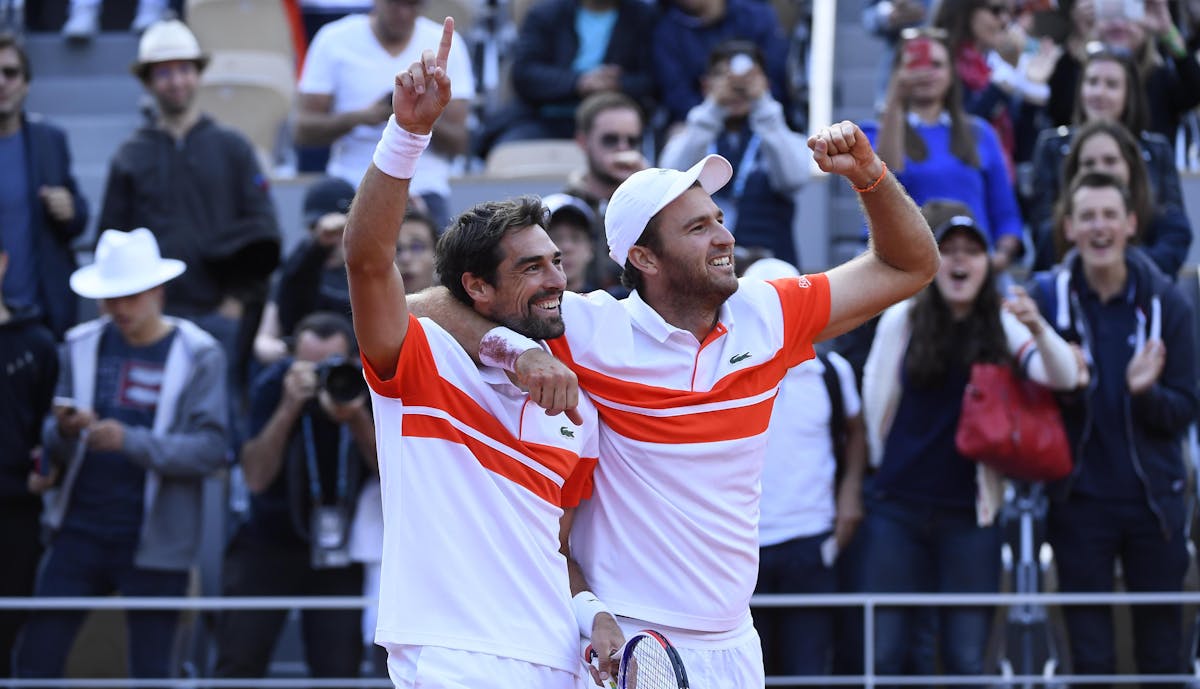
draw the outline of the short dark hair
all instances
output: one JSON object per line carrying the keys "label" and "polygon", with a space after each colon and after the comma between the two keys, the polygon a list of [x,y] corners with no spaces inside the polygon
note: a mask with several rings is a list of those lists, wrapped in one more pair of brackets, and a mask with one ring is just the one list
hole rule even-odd
{"label": "short dark hair", "polygon": [[477,204],[455,218],[438,240],[435,250],[435,270],[439,280],[455,297],[468,306],[473,306],[474,302],[462,284],[462,276],[468,272],[494,285],[497,268],[502,260],[499,245],[509,231],[534,225],[546,228],[545,209],[539,197],[527,195],[504,201],[494,201]]}
{"label": "short dark hair", "polygon": [[341,314],[330,311],[316,311],[306,316],[298,322],[293,331],[293,341],[298,340],[302,333],[309,332],[321,339],[327,339],[335,335],[342,335],[346,340],[350,354],[354,353],[357,347],[353,327],[349,319]]}
{"label": "short dark hair", "polygon": [[401,224],[412,222],[419,223],[425,225],[428,229],[431,244],[436,244],[439,234],[439,230],[435,221],[431,215],[413,206],[409,206],[406,211]]}
{"label": "short dark hair", "polygon": [[22,71],[24,80],[27,82],[31,81],[32,75],[31,68],[28,55],[22,42],[17,35],[10,32],[0,32],[0,51],[10,49],[16,52]]}
{"label": "short dark hair", "polygon": [[1063,215],[1069,217],[1074,211],[1075,195],[1080,189],[1089,188],[1111,188],[1118,191],[1125,206],[1126,213],[1133,212],[1132,197],[1128,188],[1116,177],[1106,172],[1090,171],[1078,175],[1072,180],[1067,194],[1063,200]]}
{"label": "short dark hair", "polygon": [[744,54],[751,58],[757,66],[764,70],[766,69],[763,53],[757,44],[751,41],[740,39],[727,39],[716,44],[709,53],[707,65],[707,70],[711,72],[713,68],[722,63],[731,60],[735,55]]}
{"label": "short dark hair", "polygon": [[644,126],[645,116],[642,109],[636,101],[624,93],[613,91],[607,91],[594,94],[583,100],[576,112],[576,132],[585,135],[591,132],[597,118],[602,112],[615,109],[629,109],[637,113]]}

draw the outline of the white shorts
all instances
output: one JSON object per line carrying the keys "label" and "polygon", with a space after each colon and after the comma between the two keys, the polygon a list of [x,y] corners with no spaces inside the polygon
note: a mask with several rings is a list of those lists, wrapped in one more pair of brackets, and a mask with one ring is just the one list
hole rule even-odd
{"label": "white shorts", "polygon": [[576,674],[520,660],[473,652],[433,646],[395,645],[389,644],[387,666],[392,683],[398,689],[474,689],[505,686],[553,689],[576,689]]}
{"label": "white shorts", "polygon": [[[747,616],[747,622],[731,632],[710,634],[673,628],[630,618],[616,616],[618,623],[626,638],[644,629],[653,629],[663,634],[677,650],[684,666],[691,689],[764,689],[765,675],[760,637]],[[584,672],[577,689],[597,688],[589,674]]]}

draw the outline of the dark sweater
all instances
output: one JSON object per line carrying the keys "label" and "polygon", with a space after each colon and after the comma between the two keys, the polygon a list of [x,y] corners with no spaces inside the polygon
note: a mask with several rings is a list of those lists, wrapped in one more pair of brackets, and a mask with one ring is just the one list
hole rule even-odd
{"label": "dark sweater", "polygon": [[33,467],[31,452],[39,444],[43,418],[49,412],[58,375],[59,365],[54,336],[51,331],[39,322],[37,313],[31,310],[23,313],[14,313],[9,320],[0,324],[0,439],[0,498],[7,503],[18,501],[37,503],[38,499],[27,492],[26,478]]}

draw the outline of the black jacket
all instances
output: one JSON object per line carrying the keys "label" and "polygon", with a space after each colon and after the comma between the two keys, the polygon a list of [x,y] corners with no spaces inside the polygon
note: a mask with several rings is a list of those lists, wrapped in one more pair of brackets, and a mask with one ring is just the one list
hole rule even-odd
{"label": "black jacket", "polygon": [[[77,298],[69,288],[68,277],[78,267],[70,243],[84,231],[88,218],[88,205],[71,173],[71,162],[65,131],[43,120],[38,115],[24,114],[22,122],[23,140],[26,154],[30,217],[30,231],[34,239],[33,246],[37,260],[38,302],[44,321],[59,339],[77,321]],[[69,223],[59,223],[48,216],[37,191],[44,186],[60,186],[68,189],[74,200],[74,217]]]}
{"label": "black jacket", "polygon": [[167,309],[182,315],[204,314],[216,307],[225,296],[246,297],[245,291],[265,291],[266,281],[279,263],[281,236],[266,178],[261,171],[251,145],[243,136],[203,115],[178,144],[169,133],[153,125],[141,128],[119,148],[112,161],[99,222],[101,229],[131,230],[146,226],[157,236],[163,256],[183,260],[188,266],[185,274],[167,284]]}
{"label": "black jacket", "polygon": [[[1197,393],[1193,311],[1178,287],[1158,270],[1144,253],[1132,247],[1127,249],[1127,263],[1136,288],[1134,302],[1146,319],[1141,333],[1131,333],[1132,337],[1149,337],[1149,333],[1159,329],[1166,349],[1166,364],[1156,383],[1146,392],[1137,396],[1126,394],[1124,419],[1094,419],[1091,412],[1093,394],[1097,393],[1099,376],[1125,376],[1125,371],[1092,371],[1090,387],[1080,393],[1062,398],[1063,419],[1075,454],[1072,474],[1051,489],[1051,497],[1065,499],[1087,458],[1082,451],[1098,423],[1124,423],[1131,441],[1128,452],[1147,502],[1167,530],[1168,524],[1158,502],[1162,496],[1180,493],[1184,489],[1186,476],[1181,444],[1187,428],[1196,418],[1200,404]],[[1083,279],[1082,265],[1074,251],[1059,266],[1035,277],[1032,293],[1045,319],[1069,342],[1079,343],[1087,353],[1097,325],[1088,321],[1081,306],[1078,286]]]}
{"label": "black jacket", "polygon": [[[578,76],[571,66],[579,47],[579,40],[575,30],[575,16],[579,6],[578,0],[540,0],[530,8],[520,29],[511,75],[513,87],[523,103],[534,109],[547,105],[568,105],[573,109],[580,101],[575,89]],[[652,4],[637,0],[618,0],[618,18],[605,53],[604,63],[618,65],[622,70],[620,85],[621,91],[638,101],[648,112],[656,92],[651,62],[651,38],[657,15]]]}
{"label": "black jacket", "polygon": [[13,313],[9,320],[0,324],[0,440],[0,499],[6,502],[21,501],[35,504],[41,501],[27,492],[26,480],[33,467],[30,453],[40,442],[43,418],[49,412],[58,376],[59,364],[54,335],[39,320],[39,314],[31,311],[23,313]]}

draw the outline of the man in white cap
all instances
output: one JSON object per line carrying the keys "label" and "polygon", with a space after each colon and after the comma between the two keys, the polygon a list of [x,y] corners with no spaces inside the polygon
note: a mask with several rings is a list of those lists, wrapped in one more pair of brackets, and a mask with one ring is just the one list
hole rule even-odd
{"label": "man in white cap", "polygon": [[[73,273],[69,285],[80,296],[97,300],[103,316],[69,330],[60,355],[60,373],[52,415],[46,421],[42,438],[45,457],[62,476],[60,485],[48,493],[43,521],[50,533],[49,548],[40,568],[35,595],[44,597],[121,595],[128,596],[183,596],[200,545],[203,478],[224,466],[226,454],[225,359],[215,339],[190,322],[163,316],[164,284],[186,272],[182,261],[162,258],[152,232],[141,228],[128,233],[108,229],[100,237],[95,263]],[[15,656],[18,677],[60,678],[85,611],[38,611],[30,618]],[[167,677],[178,615],[175,611],[128,612],[129,674],[138,679]]]}
{"label": "man in white cap", "polygon": [[[568,548],[583,570],[571,579],[579,628],[606,659],[632,630],[653,627],[664,631],[679,649],[696,687],[758,689],[764,685],[762,654],[748,609],[758,565],[757,515],[767,427],[779,383],[788,369],[813,356],[813,343],[842,333],[930,283],[939,266],[938,252],[927,223],[856,125],[846,121],[823,129],[808,142],[821,169],[844,176],[859,193],[873,235],[868,252],[826,273],[772,281],[738,281],[734,274],[733,240],[711,195],[731,180],[731,164],[712,154],[686,172],[652,168],[632,174],[613,194],[604,219],[611,254],[634,293],[620,302],[603,292],[530,301],[527,307],[544,317],[561,313],[566,334],[545,342],[567,370],[530,339],[487,320],[443,290],[429,290],[409,306],[431,316],[483,361],[506,368],[529,392],[529,398],[551,414],[571,409],[579,398],[575,380],[591,394],[601,418],[600,459],[593,498],[578,508]],[[374,161],[404,177],[419,156],[426,131],[408,133],[388,127]],[[380,199],[352,217],[348,234],[384,234],[401,212]],[[372,323],[381,339],[402,340],[404,328],[384,323],[397,307],[380,303]],[[622,629],[605,622],[610,607]],[[400,74],[397,85],[413,84],[411,74]],[[431,55],[424,69],[435,70]]]}
{"label": "man in white cap", "polygon": [[191,320],[221,340],[232,367],[242,315],[265,299],[269,276],[279,262],[281,237],[267,181],[259,167],[253,147],[242,134],[220,125],[200,112],[195,101],[201,73],[208,60],[191,31],[178,19],[154,23],[140,39],[137,61],[130,68],[158,105],[154,121],[139,129],[118,150],[112,159],[98,226],[127,231],[139,227],[151,227],[165,256],[184,261],[190,269],[167,287],[165,312]]}

